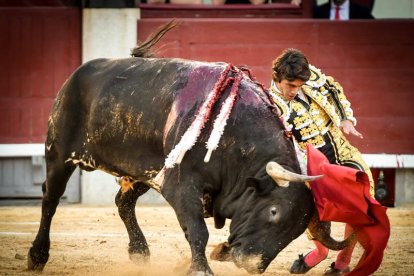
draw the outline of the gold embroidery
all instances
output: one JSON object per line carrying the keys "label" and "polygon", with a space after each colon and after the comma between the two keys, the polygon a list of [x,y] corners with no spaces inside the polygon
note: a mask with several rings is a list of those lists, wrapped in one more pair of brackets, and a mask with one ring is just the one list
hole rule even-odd
{"label": "gold embroidery", "polygon": [[297,113],[298,116],[302,116],[302,115],[306,114],[306,109],[302,104],[297,102],[294,100],[293,99],[291,106],[292,110]]}
{"label": "gold embroidery", "polygon": [[332,125],[329,129],[333,140],[332,142],[336,147],[337,153],[337,158],[340,164],[343,165],[348,163],[354,165],[358,167],[365,172],[368,176],[370,184],[370,195],[374,197],[374,183],[370,169],[363,159],[361,154],[358,149],[351,145],[347,140],[344,135],[340,130],[340,129]]}
{"label": "gold embroidery", "polygon": [[[326,85],[329,90],[330,88],[331,94],[332,92],[332,97],[329,97],[328,99],[332,105],[336,105],[338,109],[337,111],[338,113],[340,109],[342,113],[343,112],[345,117],[341,119],[343,119],[350,120],[355,126],[357,123],[356,119],[353,114],[353,110],[351,108],[351,104],[347,99],[344,93],[343,88],[342,86],[331,77],[327,77]],[[334,97],[338,98],[336,99],[337,103],[335,104]],[[340,114],[337,115],[341,116]]]}
{"label": "gold embroidery", "polygon": [[327,98],[327,96],[322,95],[319,91],[315,90],[308,86],[304,85],[303,87],[302,85],[302,91],[307,95],[317,104],[318,104],[321,109],[325,111],[325,112],[330,118],[335,125],[339,126],[340,120],[338,114],[336,114],[334,106],[331,105]]}
{"label": "gold embroidery", "polygon": [[325,145],[325,143],[322,135],[317,135],[317,136],[313,138],[303,142],[299,142],[298,144],[301,150],[305,151],[306,149],[306,144],[310,143],[310,144],[316,148],[319,148]]}
{"label": "gold embroidery", "polygon": [[302,137],[301,137],[302,139],[300,140],[306,140],[305,136],[306,137],[309,136],[309,128],[304,128],[300,130],[300,133]]}
{"label": "gold embroidery", "polygon": [[313,122],[309,114],[310,113],[305,113],[301,116],[298,116],[294,118],[293,119],[293,123],[296,129],[298,130],[303,128],[304,127],[308,126]]}
{"label": "gold embroidery", "polygon": [[287,102],[281,98],[280,94],[279,94],[275,84],[272,80],[272,83],[269,91],[273,101],[276,105],[278,107],[279,111],[281,114],[281,116],[286,123],[290,116],[290,114],[291,112]]}
{"label": "gold embroidery", "polygon": [[309,67],[311,74],[309,80],[305,83],[308,85],[312,87],[317,88],[322,87],[326,82],[326,77],[319,69],[314,66],[310,64],[309,63]]}

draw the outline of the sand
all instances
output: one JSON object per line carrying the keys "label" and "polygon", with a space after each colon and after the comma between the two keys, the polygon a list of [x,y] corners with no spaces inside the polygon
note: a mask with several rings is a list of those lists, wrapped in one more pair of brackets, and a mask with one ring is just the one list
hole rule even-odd
{"label": "sand", "polygon": [[[115,206],[95,207],[65,204],[59,206],[52,224],[50,259],[41,275],[150,275],[185,275],[189,266],[190,254],[189,246],[171,208],[167,206],[137,206],[136,210],[139,222],[149,244],[151,253],[151,262],[139,266],[130,261],[127,252],[128,236]],[[0,275],[30,275],[37,274],[26,269],[28,251],[39,227],[40,206],[14,206],[12,207],[0,207]],[[391,237],[381,267],[374,275],[414,275],[414,206],[389,208],[388,213],[391,223]],[[305,253],[312,249],[312,244],[303,234],[280,253],[263,275],[290,275],[288,271],[293,260],[297,258],[297,253]],[[208,256],[215,245],[226,240],[229,233],[228,228],[229,220],[223,229],[214,229],[213,219],[206,219],[210,234],[207,250]],[[215,275],[250,275],[245,271],[238,268],[231,262],[223,263],[210,260],[210,265]],[[321,275],[331,262],[335,261],[336,252],[331,251],[327,259],[311,270],[305,275]],[[343,224],[335,223],[333,227],[333,233],[336,238],[340,238],[343,228]],[[351,265],[355,265],[362,253],[362,248],[357,244]]]}

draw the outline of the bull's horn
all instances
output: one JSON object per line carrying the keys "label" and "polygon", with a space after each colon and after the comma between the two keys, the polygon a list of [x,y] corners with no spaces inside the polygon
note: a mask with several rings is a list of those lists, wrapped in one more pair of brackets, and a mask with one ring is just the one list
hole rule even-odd
{"label": "bull's horn", "polygon": [[313,181],[319,178],[323,177],[323,175],[315,176],[310,176],[298,174],[289,171],[285,169],[280,165],[277,163],[273,161],[267,163],[266,167],[266,171],[269,176],[271,176],[274,181],[280,186],[284,187],[288,187],[290,181],[302,182],[309,181]]}

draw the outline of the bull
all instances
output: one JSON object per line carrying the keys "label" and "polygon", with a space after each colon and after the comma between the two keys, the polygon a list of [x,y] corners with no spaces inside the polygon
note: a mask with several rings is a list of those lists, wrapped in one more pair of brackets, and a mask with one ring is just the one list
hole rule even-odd
{"label": "bull", "polygon": [[[169,23],[133,51],[134,57],[122,59],[97,59],[83,64],[66,81],[58,94],[51,111],[45,145],[45,157],[47,165],[47,177],[42,186],[43,193],[41,222],[37,235],[28,253],[28,269],[42,271],[49,258],[51,222],[69,178],[77,166],[86,171],[101,170],[122,178],[127,185],[122,186],[115,199],[119,214],[126,227],[130,240],[128,249],[130,258],[136,262],[150,257],[149,247],[135,216],[135,206],[137,199],[151,188],[157,188],[153,177],[164,168],[159,189],[162,195],[174,210],[180,225],[191,248],[192,257],[189,274],[212,275],[205,252],[209,235],[204,217],[213,216],[216,228],[222,228],[227,218],[231,220],[228,242],[228,258],[251,273],[262,273],[282,249],[304,232],[313,216],[315,208],[311,192],[304,183],[315,178],[301,175],[293,144],[289,138],[266,91],[245,72],[236,68],[225,72],[224,77],[234,83],[236,72],[239,77],[237,95],[217,150],[212,153],[210,161],[205,164],[202,157],[206,154],[205,144],[213,128],[213,120],[206,118],[195,143],[177,165],[164,169],[165,158],[179,142],[228,65],[224,63],[214,63],[175,59],[151,58],[151,48],[175,23]],[[218,115],[221,105],[231,92],[231,85],[223,85],[222,93],[211,108],[211,119]],[[330,247],[342,245],[333,242]]]}

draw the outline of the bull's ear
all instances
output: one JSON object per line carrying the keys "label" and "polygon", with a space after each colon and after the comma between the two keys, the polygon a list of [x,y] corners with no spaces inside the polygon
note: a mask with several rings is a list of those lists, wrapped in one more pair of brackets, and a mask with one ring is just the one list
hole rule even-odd
{"label": "bull's ear", "polygon": [[260,178],[260,179],[252,177],[248,177],[246,180],[246,183],[248,187],[253,187],[260,196],[263,196],[269,193],[274,189],[275,189],[275,185],[272,182],[269,177]]}

